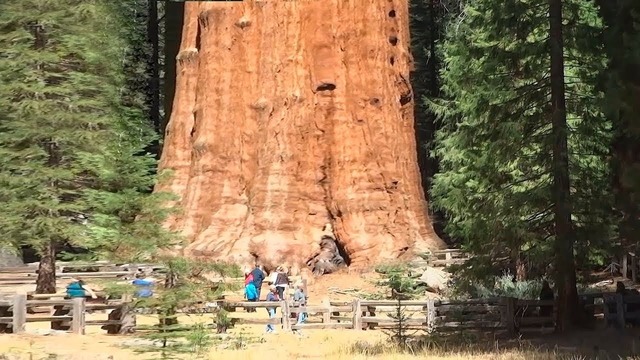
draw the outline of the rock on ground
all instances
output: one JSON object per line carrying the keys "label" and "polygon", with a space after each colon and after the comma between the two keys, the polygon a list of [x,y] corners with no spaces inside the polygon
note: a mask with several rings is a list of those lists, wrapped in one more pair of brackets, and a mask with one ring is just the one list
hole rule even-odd
{"label": "rock on ground", "polygon": [[21,257],[13,250],[5,247],[0,247],[0,267],[14,267],[23,266],[24,264]]}
{"label": "rock on ground", "polygon": [[427,267],[421,276],[417,281],[419,283],[425,284],[428,289],[436,292],[440,292],[446,288],[452,275],[441,268]]}

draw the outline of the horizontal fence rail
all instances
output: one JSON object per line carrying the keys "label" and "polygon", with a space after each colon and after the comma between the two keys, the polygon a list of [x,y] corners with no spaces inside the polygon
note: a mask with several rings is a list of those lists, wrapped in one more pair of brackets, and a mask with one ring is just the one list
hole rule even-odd
{"label": "horizontal fence rail", "polygon": [[[554,301],[522,300],[507,297],[463,300],[408,300],[404,301],[384,300],[368,300],[338,301],[324,300],[322,304],[301,306],[294,301],[256,302],[220,300],[207,304],[207,306],[228,311],[231,324],[280,325],[284,331],[307,329],[346,329],[359,330],[394,328],[399,325],[397,314],[401,314],[404,328],[444,332],[467,330],[502,331],[512,334],[527,332],[551,331],[554,327],[555,311]],[[121,334],[133,331],[136,325],[136,315],[130,299],[121,299],[108,303],[89,303],[84,299],[61,299],[58,293],[30,296],[18,294],[9,301],[0,301],[0,332],[24,333],[27,322],[50,322],[53,329],[70,331],[77,334],[84,334],[86,326],[100,325],[111,334]],[[618,294],[601,293],[582,295],[582,302],[585,309],[595,309],[595,299],[603,299],[601,306],[606,322],[623,327],[627,322],[640,320],[640,295],[623,296]],[[276,316],[272,318],[257,318],[238,317],[233,314],[241,310],[276,308]],[[109,310],[108,319],[86,320],[86,311]],[[54,311],[41,316],[34,310],[39,307],[53,307]],[[307,321],[298,324],[297,317],[298,313],[308,313]]]}
{"label": "horizontal fence rail", "polygon": [[[86,325],[99,325],[110,334],[119,334],[131,332],[135,327],[135,315],[130,301],[124,300],[110,303],[87,303],[85,298],[61,299],[55,294],[51,294],[49,299],[31,299],[25,294],[16,294],[11,301],[0,301],[0,332],[19,334],[25,332],[26,323],[37,322],[51,322],[51,330],[58,330],[69,331],[76,334],[85,334]],[[96,320],[86,320],[86,312],[111,310],[106,319]],[[34,309],[42,307],[50,308],[45,315]],[[42,298],[47,295],[43,294]]]}

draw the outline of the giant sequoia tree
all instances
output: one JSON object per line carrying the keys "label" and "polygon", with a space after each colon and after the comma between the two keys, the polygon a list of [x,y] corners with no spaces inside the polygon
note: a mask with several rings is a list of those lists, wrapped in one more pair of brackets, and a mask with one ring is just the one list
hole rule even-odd
{"label": "giant sequoia tree", "polygon": [[414,136],[413,97],[408,78],[412,60],[409,52],[408,5],[406,0],[345,2],[333,1],[250,2],[236,3],[190,2],[185,5],[181,46],[178,56],[176,91],[170,119],[166,129],[161,168],[172,172],[171,179],[157,186],[157,190],[169,190],[178,195],[182,213],[169,221],[169,226],[185,235],[189,243],[184,250],[187,255],[249,262],[257,259],[269,266],[281,262],[293,266],[294,271],[321,253],[321,237],[334,237],[353,267],[362,267],[384,259],[397,258],[417,250],[440,247],[444,244],[433,231],[419,177]]}

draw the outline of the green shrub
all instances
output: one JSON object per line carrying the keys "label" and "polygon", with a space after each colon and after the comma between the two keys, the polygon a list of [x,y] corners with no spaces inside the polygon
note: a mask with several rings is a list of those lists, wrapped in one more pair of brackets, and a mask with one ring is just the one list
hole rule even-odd
{"label": "green shrub", "polygon": [[505,297],[512,297],[520,299],[527,299],[531,300],[538,299],[539,294],[542,287],[542,279],[519,281],[514,281],[512,275],[507,272],[500,276],[493,277],[489,278],[487,282],[474,284],[472,285],[463,292],[459,291],[457,295],[464,295],[461,297],[476,298]]}
{"label": "green shrub", "polygon": [[408,274],[409,270],[406,264],[398,263],[392,264],[383,264],[376,267],[375,271],[381,274],[383,278],[382,280],[378,282],[378,285],[388,287],[391,291],[388,297],[394,298],[399,297],[402,299],[410,299],[424,292],[417,284],[414,278],[410,277]]}

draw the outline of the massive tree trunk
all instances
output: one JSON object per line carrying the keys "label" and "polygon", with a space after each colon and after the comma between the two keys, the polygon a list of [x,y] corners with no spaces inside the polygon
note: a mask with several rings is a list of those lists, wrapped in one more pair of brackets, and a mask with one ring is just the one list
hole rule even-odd
{"label": "massive tree trunk", "polygon": [[171,116],[166,132],[160,168],[173,174],[155,190],[178,194],[182,212],[170,219],[168,225],[185,236],[189,244],[182,250],[189,256],[231,260],[248,263],[257,259],[268,268],[281,263],[292,267],[293,273],[319,253],[322,236],[334,237],[351,267],[360,268],[444,245],[433,230],[420,181],[413,126],[413,97],[409,81],[410,62],[407,0],[376,1],[315,0],[311,1],[256,1],[239,2],[186,2],[181,47],[178,56],[176,90]]}
{"label": "massive tree trunk", "polygon": [[555,239],[555,274],[558,296],[557,323],[556,321],[557,330],[563,331],[570,327],[575,321],[578,305],[574,251],[574,234],[571,216],[572,210],[570,196],[568,146],[568,131],[565,92],[564,56],[562,22],[562,0],[549,0],[551,80],[552,128],[553,140],[553,156],[552,163]]}

